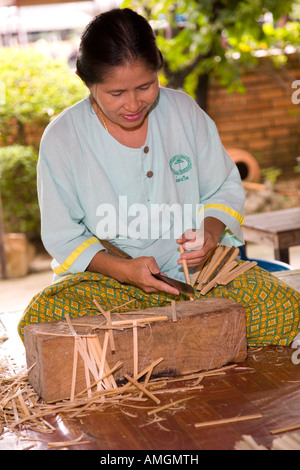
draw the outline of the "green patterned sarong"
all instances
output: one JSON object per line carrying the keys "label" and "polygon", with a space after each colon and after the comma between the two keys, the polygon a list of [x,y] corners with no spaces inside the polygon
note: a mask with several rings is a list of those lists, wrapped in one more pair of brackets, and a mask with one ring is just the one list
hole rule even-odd
{"label": "green patterned sarong", "polygon": [[[171,300],[180,301],[189,299],[186,295],[174,296],[163,292],[148,294],[138,288],[128,285],[124,285],[113,279],[99,274],[86,272],[68,276],[62,280],[47,287],[33,298],[24,313],[19,323],[18,330],[23,340],[24,327],[29,324],[61,320],[67,314],[72,318],[88,315],[98,315],[99,311],[92,300],[97,300],[106,311],[132,300],[131,306],[124,306],[119,311],[124,311],[169,305]],[[299,331],[300,327],[300,294],[266,271],[256,266],[240,276],[226,286],[218,286],[211,290],[205,297],[224,297],[240,303],[245,307],[247,326],[247,336],[248,346],[264,346],[272,344],[285,346],[289,345]],[[195,298],[201,298],[200,293],[195,290]]]}

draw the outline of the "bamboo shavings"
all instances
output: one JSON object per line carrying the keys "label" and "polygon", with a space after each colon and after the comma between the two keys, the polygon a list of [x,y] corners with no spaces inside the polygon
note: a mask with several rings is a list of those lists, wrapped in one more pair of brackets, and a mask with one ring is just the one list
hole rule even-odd
{"label": "bamboo shavings", "polygon": [[[175,401],[171,401],[156,408],[149,410],[149,405],[144,408],[149,416],[155,415],[163,411],[179,411],[178,406],[195,397],[186,394],[201,390],[196,383],[204,377],[223,374],[235,365],[226,366],[215,370],[196,373],[169,379],[156,379],[150,378],[156,366],[163,361],[163,357],[154,361],[134,378],[129,378],[128,382],[115,388],[96,390],[91,394],[87,396],[87,389],[75,395],[73,400],[68,399],[53,403],[45,403],[32,388],[28,381],[28,371],[23,368],[19,370],[13,367],[9,361],[0,361],[0,431],[4,432],[8,430],[19,435],[22,429],[27,429],[42,433],[53,433],[56,429],[47,422],[45,418],[59,414],[72,418],[82,416],[96,410],[104,410],[110,406],[120,406],[124,407],[133,406],[136,410],[141,409],[139,404],[143,397],[153,399],[156,404],[160,404],[160,399],[155,395],[164,393],[166,398],[173,389],[167,385],[177,381],[193,382],[183,387],[177,386],[174,390],[178,393],[182,392],[185,398]],[[64,442],[56,444],[58,447],[71,446],[77,443]],[[117,364],[108,372],[111,376],[117,368],[121,367],[121,364]],[[95,388],[98,384],[92,383],[89,388]],[[81,440],[76,444],[84,444],[87,442]]]}
{"label": "bamboo shavings", "polygon": [[256,261],[246,261],[241,264],[238,263],[237,258],[239,253],[239,249],[235,247],[231,247],[219,244],[206,262],[197,268],[192,278],[192,285],[203,295],[207,294],[210,290],[218,285],[226,285],[237,277],[256,266]]}

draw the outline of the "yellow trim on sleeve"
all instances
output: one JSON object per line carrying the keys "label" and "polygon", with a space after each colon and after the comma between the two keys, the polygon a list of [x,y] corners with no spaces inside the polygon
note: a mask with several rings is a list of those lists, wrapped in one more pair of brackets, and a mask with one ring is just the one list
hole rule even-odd
{"label": "yellow trim on sleeve", "polygon": [[95,243],[99,243],[99,239],[95,237],[91,237],[91,238],[87,240],[84,242],[73,251],[63,263],[63,264],[54,269],[55,274],[59,275],[65,271],[67,271],[74,262],[86,248]]}
{"label": "yellow trim on sleeve", "polygon": [[212,203],[206,205],[200,209],[199,214],[206,209],[211,209],[209,208],[221,210],[227,213],[233,217],[239,222],[242,227],[244,222],[244,217],[235,210],[231,208],[221,204]]}

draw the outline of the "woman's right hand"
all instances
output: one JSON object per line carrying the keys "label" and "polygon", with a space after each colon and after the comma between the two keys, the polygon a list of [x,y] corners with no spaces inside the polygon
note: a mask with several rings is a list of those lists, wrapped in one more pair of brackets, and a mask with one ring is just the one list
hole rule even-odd
{"label": "woman's right hand", "polygon": [[122,259],[111,255],[103,251],[99,251],[95,256],[87,268],[87,271],[97,272],[113,278],[124,284],[128,284],[140,288],[147,293],[162,291],[171,294],[178,295],[179,291],[175,288],[162,281],[156,279],[152,274],[157,274],[161,272],[154,257],[140,257],[132,259]]}
{"label": "woman's right hand", "polygon": [[125,279],[123,282],[133,285],[142,289],[147,293],[162,291],[172,294],[176,295],[180,294],[178,290],[160,280],[158,280],[151,274],[159,274],[160,272],[159,266],[158,266],[154,257],[139,257],[134,259],[128,260],[122,260],[126,262],[126,266],[123,266],[125,275]]}

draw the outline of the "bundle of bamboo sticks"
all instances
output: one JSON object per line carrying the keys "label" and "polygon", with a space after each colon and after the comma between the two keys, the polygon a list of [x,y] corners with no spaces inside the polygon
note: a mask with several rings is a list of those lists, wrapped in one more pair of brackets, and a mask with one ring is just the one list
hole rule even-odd
{"label": "bundle of bamboo sticks", "polygon": [[192,277],[191,283],[203,296],[213,288],[218,285],[226,285],[233,280],[258,264],[254,261],[238,262],[239,248],[227,246],[226,245],[218,244],[216,248],[206,262],[198,267]]}
{"label": "bundle of bamboo sticks", "polygon": [[273,440],[270,449],[258,443],[254,440],[252,436],[248,435],[243,435],[241,440],[235,444],[235,450],[248,450],[246,451],[253,450],[300,450],[300,435],[296,433],[289,433]]}

